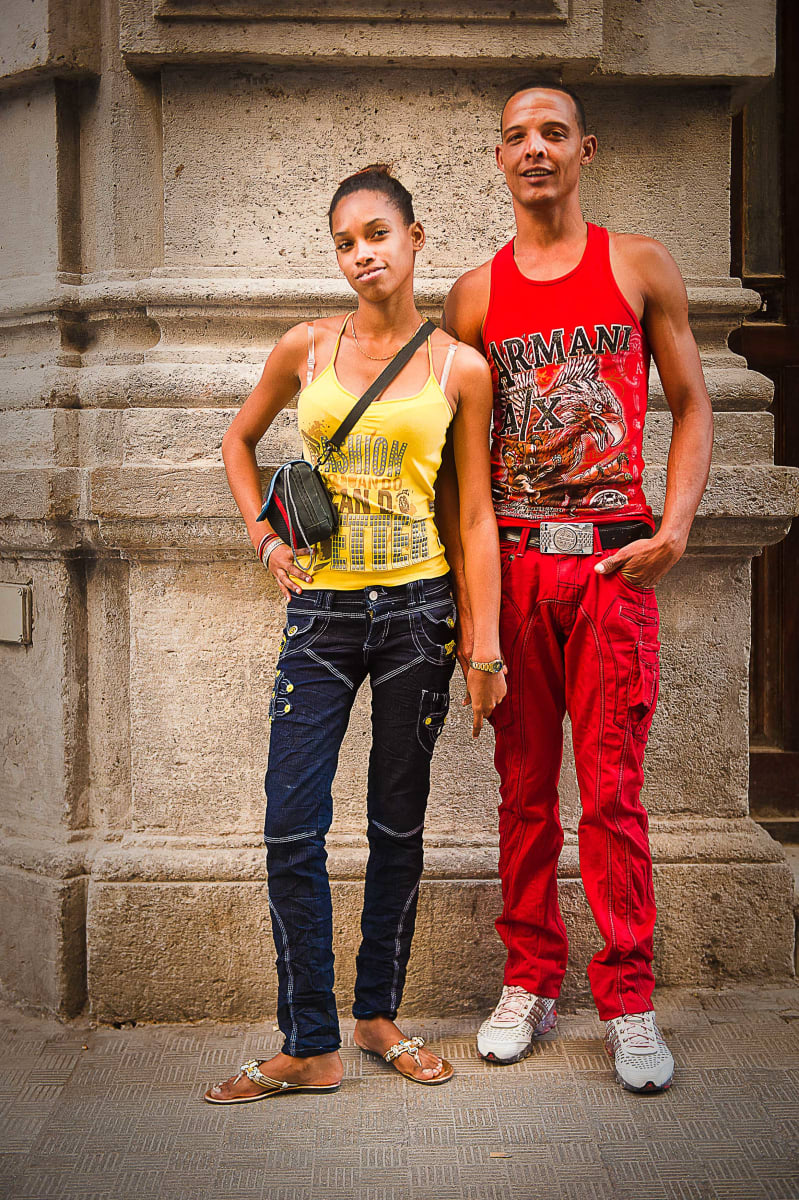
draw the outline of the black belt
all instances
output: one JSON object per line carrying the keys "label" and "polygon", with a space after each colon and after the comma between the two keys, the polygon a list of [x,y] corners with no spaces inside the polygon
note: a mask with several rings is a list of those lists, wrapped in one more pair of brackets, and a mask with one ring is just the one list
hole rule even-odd
{"label": "black belt", "polygon": [[[593,524],[593,528],[597,531],[602,549],[616,549],[624,546],[635,540],[652,538],[654,531],[646,522],[613,522]],[[538,527],[499,526],[499,535],[501,540],[519,544],[523,533],[528,532],[527,546],[536,549],[540,548],[540,532]],[[583,527],[592,524],[591,522],[559,522],[559,524]],[[548,522],[550,529],[554,522]],[[559,553],[555,549],[549,551]],[[561,552],[570,553],[566,550]]]}

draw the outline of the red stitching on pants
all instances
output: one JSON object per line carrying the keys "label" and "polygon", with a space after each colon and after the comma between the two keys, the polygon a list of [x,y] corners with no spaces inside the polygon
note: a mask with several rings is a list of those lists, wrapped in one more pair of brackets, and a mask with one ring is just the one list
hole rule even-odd
{"label": "red stitching on pants", "polygon": [[[606,715],[606,698],[604,673],[600,668],[598,672],[601,700],[599,707],[600,713],[600,728],[597,744],[595,766],[594,809],[595,817],[601,824],[605,838],[608,906],[608,922],[613,948],[618,951],[613,914],[613,866],[612,845],[607,827],[601,816],[600,798],[602,777],[601,772],[602,749]],[[598,663],[602,666],[601,644],[596,626],[584,607],[580,604],[579,611],[585,619],[594,639]],[[617,976],[617,1000],[621,1000],[620,960]]]}

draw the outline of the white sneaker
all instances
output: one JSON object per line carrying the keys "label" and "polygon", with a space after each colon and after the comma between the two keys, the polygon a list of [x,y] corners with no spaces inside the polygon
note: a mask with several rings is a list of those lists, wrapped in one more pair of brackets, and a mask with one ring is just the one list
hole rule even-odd
{"label": "white sneaker", "polygon": [[614,1063],[617,1081],[626,1089],[635,1092],[655,1092],[667,1089],[671,1084],[674,1071],[674,1061],[656,1023],[654,1013],[650,1011],[636,1014],[625,1014],[606,1023],[605,1048]]}
{"label": "white sneaker", "polygon": [[504,986],[500,1000],[491,1016],[482,1025],[478,1033],[477,1046],[480,1056],[489,1061],[509,1064],[517,1062],[530,1053],[533,1040],[552,1030],[557,1022],[554,999],[540,997],[519,986]]}

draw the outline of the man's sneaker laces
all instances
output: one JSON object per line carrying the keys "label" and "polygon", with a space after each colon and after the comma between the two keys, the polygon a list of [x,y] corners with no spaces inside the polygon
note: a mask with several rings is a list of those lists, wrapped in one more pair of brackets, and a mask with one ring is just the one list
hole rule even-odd
{"label": "man's sneaker laces", "polygon": [[617,1080],[628,1090],[639,1092],[654,1092],[667,1089],[671,1085],[674,1069],[674,1061],[655,1021],[654,1013],[650,1011],[645,1013],[625,1014],[606,1023],[605,1048],[614,1063]]}
{"label": "man's sneaker laces", "polygon": [[554,999],[542,997],[527,991],[522,987],[505,985],[498,1003],[493,1013],[482,1025],[478,1034],[478,1053],[487,1060],[507,1064],[517,1062],[531,1052],[533,1040],[554,1028],[557,1021]]}

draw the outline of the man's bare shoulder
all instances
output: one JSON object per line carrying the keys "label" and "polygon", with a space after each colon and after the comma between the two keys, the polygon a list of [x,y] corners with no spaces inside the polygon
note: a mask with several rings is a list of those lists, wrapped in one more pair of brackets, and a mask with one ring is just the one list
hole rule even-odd
{"label": "man's bare shoulder", "polygon": [[478,379],[483,380],[487,378],[490,382],[490,370],[483,354],[469,344],[454,337],[442,328],[438,328],[432,335],[432,344],[434,352],[445,352],[454,345],[457,349],[452,361],[452,367],[453,377],[461,382]]}
{"label": "man's bare shoulder", "polygon": [[491,276],[491,259],[480,266],[466,272],[455,282],[446,300],[444,310],[444,326],[451,334],[460,340],[480,349],[480,330],[489,305]]}
{"label": "man's bare shoulder", "polygon": [[479,266],[467,271],[457,279],[450,291],[449,297],[455,300],[469,300],[483,296],[487,299],[490,286],[491,264],[492,260],[489,260]]}
{"label": "man's bare shoulder", "polygon": [[679,269],[669,250],[658,240],[644,235],[627,233],[610,233],[611,253],[629,266],[637,269],[647,275],[664,269],[679,274]]}
{"label": "man's bare shoulder", "polygon": [[480,380],[486,380],[491,381],[491,376],[488,364],[483,354],[467,343],[458,341],[458,348],[454,361],[457,366],[458,374],[461,379]]}
{"label": "man's bare shoulder", "polygon": [[685,286],[681,272],[669,250],[658,240],[643,235],[624,233],[610,233],[610,247],[611,261],[615,271],[620,268],[631,282],[633,278],[645,302],[654,300],[661,303],[682,305],[685,299]]}

